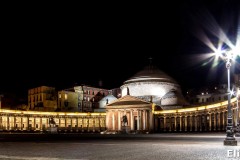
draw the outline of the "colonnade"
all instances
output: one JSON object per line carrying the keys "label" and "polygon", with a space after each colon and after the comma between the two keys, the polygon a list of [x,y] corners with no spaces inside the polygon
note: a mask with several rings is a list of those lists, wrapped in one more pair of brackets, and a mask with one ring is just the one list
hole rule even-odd
{"label": "colonnade", "polygon": [[6,113],[1,113],[0,111],[0,131],[10,131],[14,130],[15,131],[43,131],[50,127],[49,118],[53,118],[55,122],[55,124],[58,128],[58,130],[66,130],[89,131],[87,132],[94,131],[92,132],[98,131],[102,131],[106,130],[106,128],[105,115],[97,115],[91,116],[93,115],[72,116],[66,115],[67,116],[47,115],[22,114]]}
{"label": "colonnade", "polygon": [[[227,118],[228,114],[227,109],[227,105],[223,105],[225,106],[213,107],[215,108],[204,109],[198,110],[197,108],[193,111],[185,109],[185,111],[184,112],[174,111],[176,112],[162,113],[160,112],[154,115],[154,131],[157,132],[192,132],[213,131],[224,131],[226,130]],[[238,115],[238,117],[240,116],[236,109],[236,104],[233,104],[232,113],[233,122],[233,126],[236,126],[237,121],[236,120]]]}

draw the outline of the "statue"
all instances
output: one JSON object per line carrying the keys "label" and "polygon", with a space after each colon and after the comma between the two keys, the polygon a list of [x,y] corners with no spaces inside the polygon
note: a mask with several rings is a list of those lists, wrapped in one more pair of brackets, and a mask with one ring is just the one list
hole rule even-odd
{"label": "statue", "polygon": [[127,116],[125,114],[122,118],[123,124],[123,126],[127,126],[125,125],[128,124]]}
{"label": "statue", "polygon": [[53,118],[51,117],[49,120],[50,127],[51,126],[53,126],[53,128],[56,124]]}
{"label": "statue", "polygon": [[55,123],[54,118],[50,117],[52,118],[49,118],[49,123],[50,127],[46,130],[48,130],[48,133],[53,134],[58,133],[58,130],[56,126],[56,121]]}

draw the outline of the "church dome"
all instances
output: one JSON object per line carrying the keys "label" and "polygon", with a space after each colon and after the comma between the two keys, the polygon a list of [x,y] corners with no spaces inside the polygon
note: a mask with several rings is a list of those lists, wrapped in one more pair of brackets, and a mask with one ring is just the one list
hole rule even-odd
{"label": "church dome", "polygon": [[152,81],[158,81],[165,82],[176,83],[176,81],[171,77],[164,72],[160,70],[156,67],[152,66],[148,66],[146,67],[142,70],[137,73],[133,76],[124,82],[124,84],[131,83],[131,82],[135,82]]}
{"label": "church dome", "polygon": [[108,94],[108,95],[102,98],[99,102],[99,108],[105,108],[107,104],[113,102],[115,100],[116,100],[118,99],[114,96],[110,94]]}
{"label": "church dome", "polygon": [[178,96],[182,97],[181,94],[181,89],[179,85],[174,79],[164,72],[160,70],[156,67],[150,65],[146,67],[142,70],[124,82],[122,86],[120,87],[122,91],[122,96],[124,96],[128,94],[135,97],[140,98],[146,101],[150,101],[150,100],[158,105],[161,105],[161,102],[164,98],[164,105],[173,105],[178,103]]}

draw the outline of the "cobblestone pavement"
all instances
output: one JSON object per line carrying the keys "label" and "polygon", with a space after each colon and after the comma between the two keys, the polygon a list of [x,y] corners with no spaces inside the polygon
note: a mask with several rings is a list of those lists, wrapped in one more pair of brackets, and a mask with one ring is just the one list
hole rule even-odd
{"label": "cobblestone pavement", "polygon": [[[238,144],[237,146],[224,146],[223,142],[226,136],[226,133],[203,133],[195,134],[185,133],[187,134],[179,133],[169,134],[159,134],[137,135],[107,135],[102,138],[96,135],[97,138],[85,138],[73,140],[74,139],[69,140],[65,139],[52,141],[47,140],[47,139],[40,141],[38,139],[29,141],[4,141],[0,142],[0,159],[9,160],[11,159],[16,160],[136,160],[176,160],[180,159],[187,160],[225,160],[240,159],[240,141],[239,143],[240,138],[236,137]],[[227,156],[228,151],[230,157]],[[234,157],[234,152],[237,155]],[[92,137],[95,137],[93,134]]]}

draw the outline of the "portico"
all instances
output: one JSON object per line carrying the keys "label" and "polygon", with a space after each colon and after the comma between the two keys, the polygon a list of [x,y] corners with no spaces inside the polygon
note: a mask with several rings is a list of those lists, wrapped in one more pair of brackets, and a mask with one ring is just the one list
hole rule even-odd
{"label": "portico", "polygon": [[111,103],[106,106],[106,126],[109,132],[110,131],[120,131],[122,130],[122,126],[124,126],[123,121],[123,116],[127,115],[127,127],[129,127],[130,131],[141,131],[145,132],[152,131],[153,129],[153,116],[152,109],[155,105],[154,103],[148,102],[129,95],[127,95]]}

